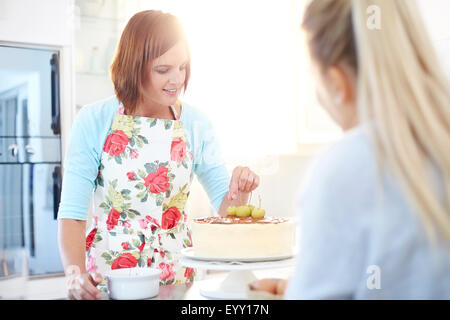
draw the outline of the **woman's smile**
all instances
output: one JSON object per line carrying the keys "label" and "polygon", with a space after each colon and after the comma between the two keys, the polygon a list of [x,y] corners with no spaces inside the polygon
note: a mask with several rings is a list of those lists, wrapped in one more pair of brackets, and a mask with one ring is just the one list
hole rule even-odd
{"label": "woman's smile", "polygon": [[163,92],[168,95],[170,96],[174,96],[177,95],[178,89],[163,89]]}

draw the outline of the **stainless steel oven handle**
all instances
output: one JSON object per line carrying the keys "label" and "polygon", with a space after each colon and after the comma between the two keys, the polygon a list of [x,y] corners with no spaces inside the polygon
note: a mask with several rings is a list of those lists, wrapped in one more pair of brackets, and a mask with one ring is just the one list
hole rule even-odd
{"label": "stainless steel oven handle", "polygon": [[12,150],[12,155],[13,157],[17,157],[18,153],[18,146],[15,144],[13,144],[9,146],[8,149],[8,150]]}
{"label": "stainless steel oven handle", "polygon": [[61,167],[57,165],[54,169],[52,176],[53,178],[53,204],[54,214],[53,216],[54,220],[57,220],[59,208],[60,200],[61,200],[62,182]]}

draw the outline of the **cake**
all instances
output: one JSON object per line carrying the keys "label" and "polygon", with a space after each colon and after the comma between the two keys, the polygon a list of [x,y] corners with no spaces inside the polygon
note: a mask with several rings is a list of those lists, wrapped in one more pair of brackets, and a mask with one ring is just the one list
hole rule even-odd
{"label": "cake", "polygon": [[191,225],[192,238],[194,255],[199,257],[232,258],[247,258],[283,256],[293,255],[293,251],[295,232],[295,227],[294,223],[291,219],[279,217],[265,217],[258,219],[251,217],[240,217],[232,216],[222,217],[215,216],[209,217],[193,219]]}

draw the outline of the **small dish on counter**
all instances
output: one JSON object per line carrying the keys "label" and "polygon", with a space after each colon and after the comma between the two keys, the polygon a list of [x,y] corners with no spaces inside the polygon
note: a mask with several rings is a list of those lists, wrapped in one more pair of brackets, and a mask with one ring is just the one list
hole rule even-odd
{"label": "small dish on counter", "polygon": [[135,300],[152,298],[157,296],[159,292],[159,285],[161,270],[154,268],[134,268],[132,269],[121,269],[113,270],[106,276],[107,282],[108,294],[110,299],[121,300]]}

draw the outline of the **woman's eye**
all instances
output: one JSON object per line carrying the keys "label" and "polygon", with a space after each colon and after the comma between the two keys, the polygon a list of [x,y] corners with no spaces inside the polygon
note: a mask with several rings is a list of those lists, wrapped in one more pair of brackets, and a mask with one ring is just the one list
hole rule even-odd
{"label": "woman's eye", "polygon": [[168,70],[160,70],[162,69],[156,71],[160,74],[164,74],[167,73]]}

